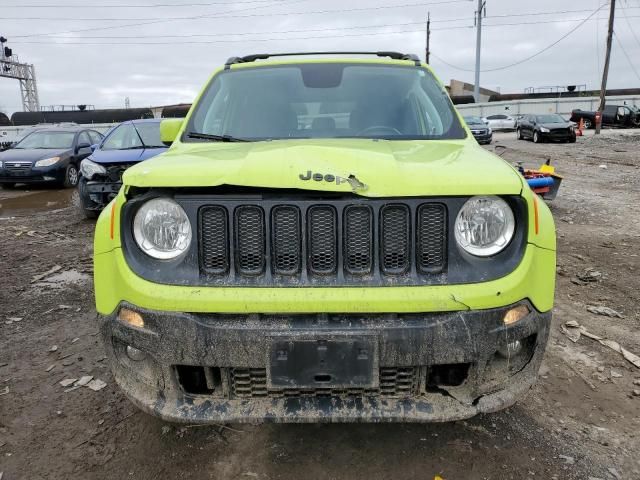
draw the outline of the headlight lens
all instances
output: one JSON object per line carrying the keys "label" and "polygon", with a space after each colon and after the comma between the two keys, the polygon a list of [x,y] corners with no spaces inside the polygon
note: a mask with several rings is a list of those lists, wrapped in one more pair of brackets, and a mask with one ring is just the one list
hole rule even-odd
{"label": "headlight lens", "polygon": [[490,128],[488,128],[488,134],[492,134],[492,129]]}
{"label": "headlight lens", "polygon": [[190,222],[182,207],[172,200],[167,198],[157,198],[148,201],[141,207],[135,215],[133,228],[135,241],[141,249],[151,257],[159,259],[173,259],[186,252],[190,245],[192,237],[192,231]]}
{"label": "headlight lens", "polygon": [[548,128],[542,127],[541,126],[540,131],[543,133],[548,133],[551,131]]}
{"label": "headlight lens", "polygon": [[94,176],[98,174],[106,174],[107,172],[105,167],[90,160],[84,159],[80,165],[80,172],[85,179],[90,180]]}
{"label": "headlight lens", "polygon": [[481,196],[473,197],[466,202],[458,214],[455,224],[455,239],[464,250],[473,255],[485,257],[497,254],[507,246],[513,237],[515,229],[515,222],[512,210],[506,202],[497,196]]}
{"label": "headlight lens", "polygon": [[53,165],[59,161],[60,157],[58,156],[54,156],[56,157],[52,157],[36,161],[34,166],[37,167],[45,167]]}

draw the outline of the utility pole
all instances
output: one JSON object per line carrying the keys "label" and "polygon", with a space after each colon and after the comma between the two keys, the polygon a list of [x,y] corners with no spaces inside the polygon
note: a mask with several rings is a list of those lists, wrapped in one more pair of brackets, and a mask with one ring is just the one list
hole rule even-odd
{"label": "utility pole", "polygon": [[605,101],[606,89],[610,60],[615,13],[615,0],[610,0],[610,7],[608,29],[605,60],[601,85],[600,97],[600,101],[598,110],[600,121],[596,123],[596,129],[595,134],[600,134],[602,119],[602,115],[605,105]]}
{"label": "utility pole", "polygon": [[429,64],[430,60],[430,33],[431,35],[430,26],[430,12],[428,12],[426,26],[426,44],[425,59],[427,64]]}
{"label": "utility pole", "polygon": [[481,44],[481,39],[482,17],[485,12],[486,1],[482,0],[478,0],[478,5],[476,13],[476,17],[475,22],[477,31],[476,46],[475,80],[474,87],[474,98],[476,103],[479,103],[480,99],[480,66]]}

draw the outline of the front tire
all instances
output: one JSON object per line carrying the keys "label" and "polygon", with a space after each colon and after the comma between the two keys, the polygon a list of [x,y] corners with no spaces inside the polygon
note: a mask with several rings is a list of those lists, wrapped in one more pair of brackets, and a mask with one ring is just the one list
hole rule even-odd
{"label": "front tire", "polygon": [[63,184],[63,188],[72,188],[77,186],[79,178],[79,172],[77,166],[73,164],[68,164],[65,170],[65,174]]}
{"label": "front tire", "polygon": [[536,131],[534,131],[532,140],[533,140],[534,143],[541,143],[541,139],[538,132]]}
{"label": "front tire", "polygon": [[520,140],[524,140],[524,138],[522,134],[522,132],[520,128],[517,128],[516,132],[517,134],[517,139]]}
{"label": "front tire", "polygon": [[591,129],[593,125],[593,123],[590,119],[584,118],[583,119],[583,124],[585,129]]}
{"label": "front tire", "polygon": [[86,189],[86,179],[83,178],[82,177],[78,183],[79,203],[80,209],[85,217],[85,218],[90,219],[95,219],[99,217],[100,211],[99,209],[91,208],[89,207],[96,205],[88,196]]}

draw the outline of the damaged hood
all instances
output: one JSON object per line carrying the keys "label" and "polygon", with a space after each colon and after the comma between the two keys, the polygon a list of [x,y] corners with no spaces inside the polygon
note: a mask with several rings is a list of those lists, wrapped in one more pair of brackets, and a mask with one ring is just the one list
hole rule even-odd
{"label": "damaged hood", "polygon": [[520,194],[524,180],[511,165],[475,144],[475,140],[441,141],[396,141],[361,139],[302,139],[228,143],[178,143],[164,154],[128,169],[123,178],[125,186],[148,187],[211,187],[223,185],[254,187],[354,192],[360,195],[374,197],[397,196],[438,196],[496,194]]}

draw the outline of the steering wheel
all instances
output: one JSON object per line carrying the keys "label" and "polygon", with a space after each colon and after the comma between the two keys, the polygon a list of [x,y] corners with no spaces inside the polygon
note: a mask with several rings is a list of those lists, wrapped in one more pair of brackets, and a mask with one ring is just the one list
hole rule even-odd
{"label": "steering wheel", "polygon": [[[382,126],[370,126],[362,130],[357,133],[357,136],[361,136],[371,132],[373,131],[384,132],[382,131],[389,132],[399,135],[402,135],[402,132],[395,128],[394,127],[384,126],[380,125]],[[378,134],[382,135],[385,133],[380,133]]]}

